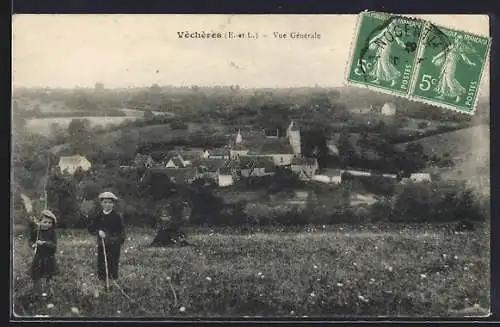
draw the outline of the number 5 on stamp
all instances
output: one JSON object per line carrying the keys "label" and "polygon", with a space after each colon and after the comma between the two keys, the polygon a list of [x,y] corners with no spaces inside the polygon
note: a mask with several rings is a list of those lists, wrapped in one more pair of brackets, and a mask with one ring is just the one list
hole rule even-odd
{"label": "number 5 on stamp", "polygon": [[412,87],[411,98],[416,101],[426,102],[470,114],[474,113],[479,87],[490,45],[490,39],[483,36],[477,36],[466,32],[449,29],[427,24],[423,29],[421,45],[415,79]]}
{"label": "number 5 on stamp", "polygon": [[417,55],[423,22],[419,20],[399,16],[395,16],[385,13],[367,12],[360,15],[355,43],[352,50],[346,79],[349,84],[361,85],[387,93],[404,96],[409,96],[413,74],[416,64]]}

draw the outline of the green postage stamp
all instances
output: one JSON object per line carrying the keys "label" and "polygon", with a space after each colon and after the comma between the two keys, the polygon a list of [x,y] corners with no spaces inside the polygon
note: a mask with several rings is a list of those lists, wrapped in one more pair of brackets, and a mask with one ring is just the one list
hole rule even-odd
{"label": "green postage stamp", "polygon": [[351,54],[346,78],[348,84],[366,87],[379,91],[396,95],[469,114],[474,114],[479,87],[485,64],[489,54],[490,38],[434,25],[424,20],[378,12],[362,12],[359,17],[357,30]]}

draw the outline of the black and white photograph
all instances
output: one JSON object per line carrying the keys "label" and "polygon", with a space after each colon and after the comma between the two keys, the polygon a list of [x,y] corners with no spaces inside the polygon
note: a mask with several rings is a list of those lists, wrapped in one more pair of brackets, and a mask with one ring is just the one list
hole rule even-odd
{"label": "black and white photograph", "polygon": [[[489,62],[485,64],[473,115],[366,87],[346,84],[346,76],[356,38],[359,14],[313,15],[273,15],[19,14],[12,17],[11,228],[11,318],[22,319],[181,318],[278,318],[282,319],[382,317],[488,317],[490,313],[490,84]],[[428,15],[409,15],[447,28],[489,37],[488,15]],[[458,82],[467,66],[458,61],[467,49],[448,47],[457,58],[441,53],[443,95],[467,89]],[[397,60],[387,51],[377,64],[377,83],[388,75],[398,78]]]}

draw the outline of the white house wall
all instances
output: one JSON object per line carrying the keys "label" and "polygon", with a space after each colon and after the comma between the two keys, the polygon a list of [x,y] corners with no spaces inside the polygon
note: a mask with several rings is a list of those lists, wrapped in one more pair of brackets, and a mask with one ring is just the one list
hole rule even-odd
{"label": "white house wall", "polygon": [[294,155],[292,154],[282,154],[278,155],[272,155],[273,161],[273,162],[276,166],[291,165]]}

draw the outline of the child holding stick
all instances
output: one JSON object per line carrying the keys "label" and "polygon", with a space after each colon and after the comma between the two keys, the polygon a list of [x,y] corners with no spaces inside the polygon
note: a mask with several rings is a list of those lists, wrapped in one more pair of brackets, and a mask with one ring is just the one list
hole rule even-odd
{"label": "child holding stick", "polygon": [[57,239],[55,230],[55,226],[57,221],[56,216],[48,209],[42,211],[42,215],[38,222],[33,221],[31,225],[30,237],[30,241],[35,252],[31,268],[31,275],[36,294],[42,290],[41,280],[45,279],[46,292],[52,292],[52,279],[57,272],[56,256],[57,244]]}
{"label": "child holding stick", "polygon": [[119,263],[121,248],[125,240],[125,231],[123,219],[114,209],[115,202],[119,199],[111,192],[104,192],[99,195],[100,205],[103,208],[90,218],[88,229],[91,234],[97,236],[98,245],[97,272],[99,280],[107,282],[108,278],[114,280],[118,279],[119,275]]}

